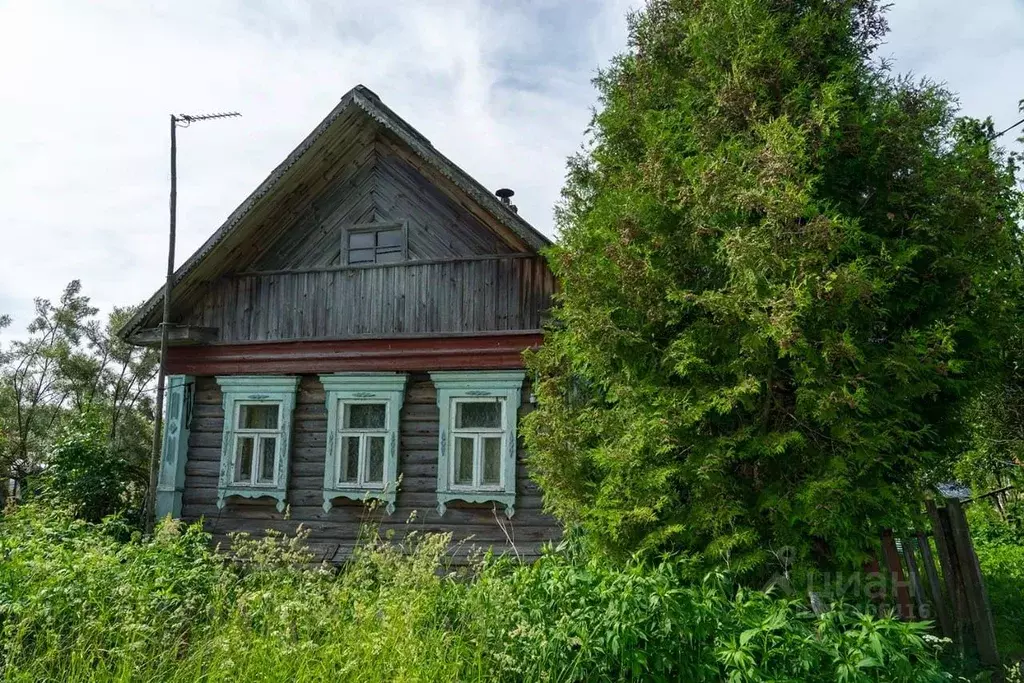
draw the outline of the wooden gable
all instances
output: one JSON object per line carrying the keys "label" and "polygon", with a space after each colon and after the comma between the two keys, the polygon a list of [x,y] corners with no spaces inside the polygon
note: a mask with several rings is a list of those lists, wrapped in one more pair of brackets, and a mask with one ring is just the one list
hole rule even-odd
{"label": "wooden gable", "polygon": [[529,252],[531,248],[520,239],[500,234],[458,202],[454,192],[448,194],[438,186],[438,180],[427,175],[404,155],[398,145],[385,130],[378,130],[374,139],[345,162],[341,174],[304,208],[295,225],[278,237],[258,260],[253,270],[264,270],[343,265],[341,232],[348,226],[382,223],[398,223],[407,225],[408,260],[442,259]]}
{"label": "wooden gable", "polygon": [[[351,91],[323,122],[175,274],[171,319],[179,333],[171,338],[200,343],[375,338],[538,330],[555,283],[539,250],[550,242],[506,205],[435,150],[426,139],[386,107],[370,91],[360,86]],[[400,224],[407,234],[404,261],[364,268],[347,266],[341,250],[344,229],[368,224]],[[162,293],[158,292],[123,330],[121,335],[140,343],[153,343]]]}

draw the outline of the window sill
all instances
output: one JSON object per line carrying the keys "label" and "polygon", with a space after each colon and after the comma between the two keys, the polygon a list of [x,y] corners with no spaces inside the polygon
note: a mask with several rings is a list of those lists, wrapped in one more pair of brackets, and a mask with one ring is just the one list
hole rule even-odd
{"label": "window sill", "polygon": [[218,493],[217,508],[223,509],[226,499],[232,497],[255,499],[266,497],[272,498],[277,500],[276,508],[278,512],[283,512],[285,507],[286,493],[284,489],[278,487],[266,486],[257,487],[253,486],[231,486],[218,488]]}
{"label": "window sill", "polygon": [[437,493],[438,502],[437,511],[441,517],[446,513],[447,503],[454,501],[461,501],[471,503],[481,503],[492,502],[499,503],[505,506],[505,516],[511,520],[515,512],[515,494],[502,491],[493,491],[474,489],[472,490],[451,490]]}
{"label": "window sill", "polygon": [[333,501],[336,497],[365,502],[370,499],[375,499],[386,503],[385,510],[388,515],[393,514],[395,509],[396,492],[393,486],[382,489],[373,489],[349,487],[342,487],[324,488],[323,493],[323,507],[325,514],[333,508]]}

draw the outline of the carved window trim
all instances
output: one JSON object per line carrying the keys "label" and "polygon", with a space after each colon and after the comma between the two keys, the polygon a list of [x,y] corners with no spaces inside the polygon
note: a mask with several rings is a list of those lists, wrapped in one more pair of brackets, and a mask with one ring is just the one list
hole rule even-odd
{"label": "carved window trim", "polygon": [[[517,419],[521,401],[521,388],[526,373],[522,371],[480,371],[474,372],[444,371],[429,373],[437,392],[437,401],[440,413],[437,476],[437,512],[443,516],[449,502],[456,500],[475,503],[494,502],[504,505],[506,517],[511,518],[515,511],[517,451]],[[452,435],[455,430],[456,403],[461,400],[478,400],[483,398],[496,399],[503,402],[501,462],[501,485],[475,486],[455,486],[453,480],[455,440]]]}
{"label": "carved window trim", "polygon": [[[405,374],[381,372],[377,373],[340,372],[320,376],[326,395],[325,401],[328,416],[323,491],[323,510],[329,512],[335,498],[343,497],[355,500],[377,499],[386,503],[387,514],[393,513],[397,496],[398,478],[397,468],[400,415],[404,400],[407,378]],[[342,441],[344,405],[367,403],[386,404],[384,436],[384,470],[382,484],[369,486],[359,483],[339,482],[340,450]]]}
{"label": "carved window trim", "polygon": [[157,520],[169,516],[175,519],[181,518],[182,497],[184,490],[185,474],[195,389],[195,378],[187,375],[169,375],[166,379],[166,393],[163,444],[158,480],[155,511]]}
{"label": "carved window trim", "polygon": [[[222,391],[224,419],[217,506],[223,509],[226,499],[231,497],[254,498],[270,497],[277,500],[276,510],[283,512],[287,495],[291,436],[296,394],[300,378],[295,376],[217,376],[216,380]],[[237,422],[241,406],[247,404],[278,405],[278,425],[274,435],[276,439],[274,477],[271,483],[248,484],[235,481],[238,435]]]}

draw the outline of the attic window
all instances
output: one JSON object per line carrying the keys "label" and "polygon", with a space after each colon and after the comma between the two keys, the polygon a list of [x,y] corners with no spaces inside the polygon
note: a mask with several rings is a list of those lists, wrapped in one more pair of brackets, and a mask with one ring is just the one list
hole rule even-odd
{"label": "attic window", "polygon": [[345,230],[343,238],[343,247],[346,265],[366,265],[398,263],[406,260],[406,229],[403,223],[392,223],[388,224],[374,224],[354,226]]}

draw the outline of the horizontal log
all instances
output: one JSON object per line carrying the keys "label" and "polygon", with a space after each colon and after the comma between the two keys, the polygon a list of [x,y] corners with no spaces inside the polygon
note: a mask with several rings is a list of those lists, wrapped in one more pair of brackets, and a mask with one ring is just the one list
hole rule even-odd
{"label": "horizontal log", "polygon": [[489,369],[516,369],[524,367],[521,357],[523,350],[539,347],[542,336],[535,332],[463,337],[294,342],[274,342],[257,344],[212,345],[196,347],[175,347],[168,349],[167,363],[168,373],[196,375],[260,374],[306,374],[343,371],[421,371]]}

